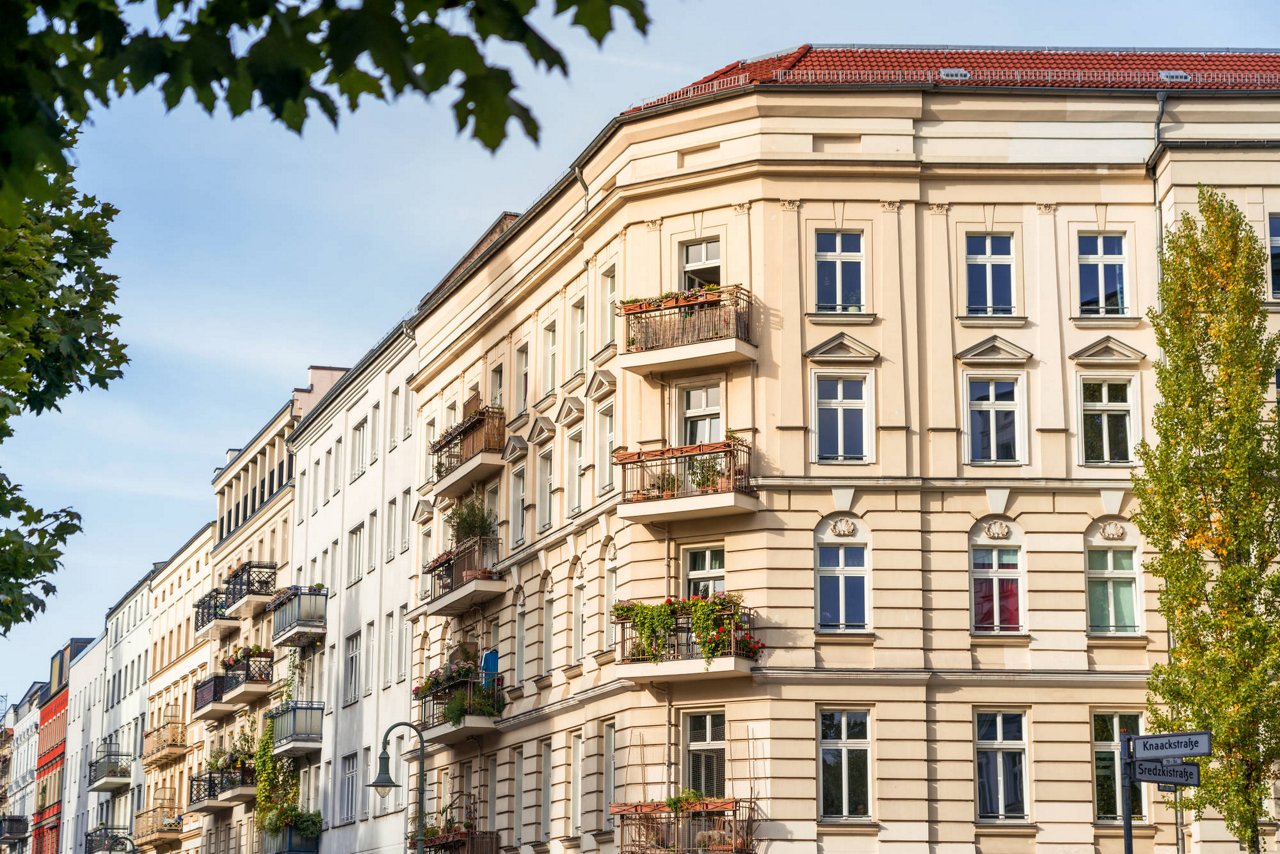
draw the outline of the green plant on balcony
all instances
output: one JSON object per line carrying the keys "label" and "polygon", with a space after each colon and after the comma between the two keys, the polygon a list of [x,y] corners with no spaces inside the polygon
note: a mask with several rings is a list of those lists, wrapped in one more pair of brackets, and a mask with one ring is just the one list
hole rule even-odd
{"label": "green plant on balcony", "polygon": [[474,490],[471,494],[455,503],[445,520],[453,534],[454,541],[460,543],[473,538],[494,536],[496,532],[496,520],[486,505],[484,495],[478,490]]}
{"label": "green plant on balcony", "polygon": [[240,646],[234,649],[230,654],[223,658],[222,663],[225,669],[233,668],[253,657],[260,657],[266,655],[269,651],[264,647],[257,644],[246,646]]}
{"label": "green plant on balcony", "polygon": [[691,805],[695,804],[704,800],[704,796],[701,792],[688,788],[684,788],[679,795],[666,799],[665,803],[669,810],[674,813],[678,813],[684,811]]}
{"label": "green plant on balcony", "polygon": [[690,466],[690,480],[692,485],[700,491],[707,492],[722,488],[721,482],[724,476],[724,470],[722,461],[719,457],[708,455],[695,458]]}
{"label": "green plant on balcony", "polygon": [[500,691],[490,690],[487,686],[469,693],[468,685],[464,684],[450,693],[441,712],[442,718],[452,726],[459,726],[468,715],[497,718],[503,711],[505,704]]}
{"label": "green plant on balcony", "polygon": [[692,635],[706,663],[717,657],[737,651],[754,660],[765,647],[764,643],[749,632],[747,621],[741,612],[742,600],[739,594],[717,593],[709,597],[694,596],[687,599],[667,599],[663,602],[654,604],[627,601],[618,603],[613,607],[612,616],[615,621],[631,623],[633,637],[632,648],[625,653],[631,658],[644,658],[656,663],[664,659],[668,641],[680,617],[687,617]]}
{"label": "green plant on balcony", "polygon": [[665,498],[673,497],[679,489],[679,479],[675,473],[668,470],[660,473],[654,477],[654,488]]}

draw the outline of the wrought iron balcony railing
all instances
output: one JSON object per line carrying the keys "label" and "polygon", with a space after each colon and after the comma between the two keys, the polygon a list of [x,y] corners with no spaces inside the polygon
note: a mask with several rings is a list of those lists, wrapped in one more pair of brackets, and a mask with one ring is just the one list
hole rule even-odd
{"label": "wrought iron balcony railing", "polygon": [[495,718],[500,715],[505,705],[502,677],[496,674],[480,672],[463,678],[451,680],[431,689],[423,696],[416,697],[416,723],[425,728],[429,728],[449,724],[457,726],[465,716]]}
{"label": "wrought iron balcony railing", "polygon": [[274,594],[277,564],[273,562],[262,562],[248,561],[243,563],[226,578],[226,603],[229,608],[249,595],[269,596]]}
{"label": "wrought iron balcony railing", "polygon": [[197,600],[195,604],[195,631],[199,632],[215,620],[229,618],[226,612],[226,594],[220,589],[214,589]]}
{"label": "wrought iron balcony railing", "polygon": [[446,476],[466,462],[482,452],[501,452],[506,439],[503,408],[496,406],[488,406],[480,408],[444,433],[438,440],[431,445],[430,451],[435,460],[435,475],[437,480]]}
{"label": "wrought iron balcony railing", "polygon": [[109,778],[131,778],[134,758],[130,755],[117,750],[101,753],[101,754],[89,762],[88,771],[89,786]]}
{"label": "wrought iron balcony railing", "polygon": [[110,850],[125,850],[128,846],[122,842],[118,842],[115,847],[111,847],[111,840],[116,837],[126,837],[130,834],[127,827],[101,825],[85,834],[85,854],[96,854]]}
{"label": "wrought iron balcony railing", "polygon": [[618,660],[623,663],[674,661],[726,657],[733,657],[754,660],[758,657],[760,645],[755,636],[755,613],[753,609],[735,604],[718,611],[715,616],[715,625],[704,639],[695,634],[692,613],[675,613],[673,626],[669,632],[655,638],[642,631],[631,620],[615,619],[618,630]]}
{"label": "wrought iron balcony railing", "polygon": [[268,652],[264,654],[255,654],[244,657],[234,664],[225,668],[223,675],[223,695],[227,694],[240,687],[247,684],[269,685],[273,679],[272,673],[274,658],[273,654]]}
{"label": "wrought iron balcony railing", "polygon": [[183,812],[173,805],[158,805],[137,814],[134,823],[134,840],[136,844],[142,845],[153,842],[167,834],[179,834],[183,828]]}
{"label": "wrought iron balcony railing", "polygon": [[311,701],[289,700],[274,708],[266,714],[273,722],[274,747],[281,747],[298,740],[321,741],[324,710],[324,701]]}
{"label": "wrought iron balcony railing", "polygon": [[756,490],[750,485],[751,447],[737,440],[716,442],[647,451],[615,451],[614,462],[622,468],[622,498],[624,503],[675,498],[706,494],[737,492],[755,496]]}
{"label": "wrought iron balcony railing", "polygon": [[243,765],[237,768],[229,768],[218,772],[217,793],[219,797],[230,790],[245,787],[256,787],[256,776],[255,769],[248,765]]}
{"label": "wrought iron balcony railing", "polygon": [[447,595],[462,586],[474,580],[493,578],[492,569],[499,560],[500,537],[474,537],[460,543],[433,561],[429,568],[431,572],[430,599],[435,600]]}
{"label": "wrought iron balcony railing", "polygon": [[143,748],[143,761],[154,759],[166,751],[177,750],[183,750],[187,747],[186,740],[186,725],[180,718],[168,718],[159,725],[145,734]]}
{"label": "wrought iron balcony railing", "polygon": [[727,852],[731,854],[752,854],[756,849],[754,803],[746,799],[705,799],[674,811],[665,802],[613,803],[609,811],[618,818],[620,833],[619,854],[707,854],[711,852]]}
{"label": "wrought iron balcony railing", "polygon": [[737,285],[716,290],[680,293],[667,298],[623,305],[618,308],[626,322],[626,352],[633,353],[731,338],[751,344],[751,296]]}
{"label": "wrought iron balcony railing", "polygon": [[214,703],[223,701],[225,677],[221,674],[215,674],[195,684],[193,709],[197,711]]}
{"label": "wrought iron balcony railing", "polygon": [[189,781],[189,804],[195,805],[216,799],[219,792],[221,779],[220,772],[208,771],[203,773],[192,776]]}
{"label": "wrought iron balcony railing", "polygon": [[0,841],[15,841],[23,839],[29,835],[29,819],[25,816],[17,816],[8,815],[0,817]]}

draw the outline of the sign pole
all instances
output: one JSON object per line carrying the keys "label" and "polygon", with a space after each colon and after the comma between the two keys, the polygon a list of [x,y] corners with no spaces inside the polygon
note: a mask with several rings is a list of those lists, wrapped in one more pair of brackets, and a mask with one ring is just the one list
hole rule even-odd
{"label": "sign pole", "polygon": [[1121,801],[1123,821],[1123,845],[1124,854],[1133,854],[1131,787],[1133,756],[1132,736],[1124,733],[1121,737]]}

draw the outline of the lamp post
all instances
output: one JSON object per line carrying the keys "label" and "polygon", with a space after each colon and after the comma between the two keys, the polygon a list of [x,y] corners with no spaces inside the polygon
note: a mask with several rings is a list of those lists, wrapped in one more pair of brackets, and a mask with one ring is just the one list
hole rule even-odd
{"label": "lamp post", "polygon": [[402,721],[390,725],[384,733],[377,774],[374,780],[367,785],[383,798],[400,785],[391,777],[389,770],[389,743],[392,732],[401,727],[409,727],[418,737],[418,774],[416,795],[417,799],[417,814],[414,832],[416,847],[416,854],[424,854],[425,848],[424,823],[425,819],[425,773],[426,743],[419,728],[414,724]]}

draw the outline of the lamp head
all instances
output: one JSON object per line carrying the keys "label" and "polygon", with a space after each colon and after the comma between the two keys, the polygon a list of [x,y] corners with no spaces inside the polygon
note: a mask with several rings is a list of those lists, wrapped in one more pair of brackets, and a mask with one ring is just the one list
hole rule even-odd
{"label": "lamp head", "polygon": [[389,753],[385,749],[379,754],[378,771],[375,779],[367,785],[374,789],[378,795],[384,798],[391,794],[393,789],[399,788],[399,784],[391,777],[389,770]]}

